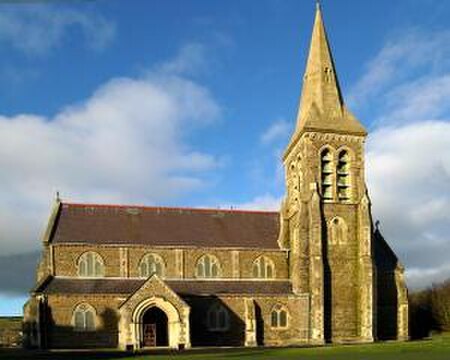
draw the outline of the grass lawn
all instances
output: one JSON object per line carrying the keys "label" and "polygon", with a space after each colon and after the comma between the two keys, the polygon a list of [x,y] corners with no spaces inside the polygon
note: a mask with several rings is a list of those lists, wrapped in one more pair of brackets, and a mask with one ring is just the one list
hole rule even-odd
{"label": "grass lawn", "polygon": [[177,358],[181,360],[200,359],[288,359],[306,359],[310,360],[319,359],[348,360],[450,360],[450,334],[436,336],[431,340],[417,341],[405,343],[382,343],[367,345],[337,346],[330,346],[318,348],[296,348],[274,349],[235,349],[197,350],[187,351],[183,353],[171,352],[164,354],[149,353],[132,356],[117,352],[113,353],[98,352],[94,353],[70,353],[66,352],[44,353],[3,350],[0,349],[0,360],[26,360],[30,359],[53,360],[113,360],[117,359],[128,360],[134,359],[139,360],[147,360],[156,359],[160,360]]}
{"label": "grass lawn", "polygon": [[22,317],[0,317],[0,329],[21,329]]}
{"label": "grass lawn", "polygon": [[22,317],[0,317],[0,346],[10,346],[13,344],[19,344],[21,340],[20,334],[22,327]]}

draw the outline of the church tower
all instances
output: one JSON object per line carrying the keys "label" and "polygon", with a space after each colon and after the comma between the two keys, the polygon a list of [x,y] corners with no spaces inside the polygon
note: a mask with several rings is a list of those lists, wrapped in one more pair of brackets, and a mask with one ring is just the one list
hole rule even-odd
{"label": "church tower", "polygon": [[299,294],[310,293],[310,339],[312,343],[337,342],[374,342],[375,331],[376,283],[373,256],[373,233],[369,200],[366,189],[364,175],[364,145],[367,134],[361,123],[351,114],[344,102],[324,24],[321,9],[318,4],[304,79],[303,86],[295,131],[283,157],[286,174],[286,194],[281,213],[280,246],[290,249],[290,271],[294,291]]}

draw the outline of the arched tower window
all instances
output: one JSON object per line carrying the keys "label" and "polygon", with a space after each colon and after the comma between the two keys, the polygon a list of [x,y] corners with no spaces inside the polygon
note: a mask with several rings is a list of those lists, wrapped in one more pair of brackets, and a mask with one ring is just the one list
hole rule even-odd
{"label": "arched tower window", "polygon": [[271,279],[275,277],[275,268],[274,264],[272,260],[265,256],[262,256],[258,258],[253,262],[253,277],[256,278],[260,278]]}
{"label": "arched tower window", "polygon": [[330,222],[329,227],[329,240],[331,244],[344,244],[347,242],[347,238],[348,230],[347,225],[343,219],[338,217],[334,217]]}
{"label": "arched tower window", "polygon": [[288,313],[286,309],[282,306],[281,305],[277,305],[272,309],[271,314],[271,327],[274,328],[287,328],[288,326]]}
{"label": "arched tower window", "polygon": [[78,305],[75,309],[73,313],[73,325],[75,331],[86,332],[95,331],[96,327],[96,313],[94,308],[88,304],[84,303]]}
{"label": "arched tower window", "polygon": [[342,202],[350,201],[350,159],[348,151],[344,150],[339,153],[338,157],[337,172],[337,188],[338,200]]}
{"label": "arched tower window", "polygon": [[198,261],[196,267],[196,274],[198,278],[216,278],[220,277],[220,265],[219,261],[215,256],[207,254],[202,256]]}
{"label": "arched tower window", "polygon": [[225,307],[221,305],[214,305],[209,308],[207,315],[207,325],[209,330],[214,331],[226,331],[229,327],[229,313]]}
{"label": "arched tower window", "polygon": [[160,255],[154,254],[145,254],[141,260],[139,266],[139,272],[141,277],[148,277],[154,274],[159,275],[157,276],[163,277],[165,272],[165,265],[163,260]]}
{"label": "arched tower window", "polygon": [[105,273],[104,267],[104,263],[102,257],[98,253],[94,252],[87,252],[82,254],[78,260],[78,275],[81,277],[103,277]]}
{"label": "arched tower window", "polygon": [[322,195],[325,200],[333,200],[333,157],[330,149],[324,149],[321,154],[321,183]]}

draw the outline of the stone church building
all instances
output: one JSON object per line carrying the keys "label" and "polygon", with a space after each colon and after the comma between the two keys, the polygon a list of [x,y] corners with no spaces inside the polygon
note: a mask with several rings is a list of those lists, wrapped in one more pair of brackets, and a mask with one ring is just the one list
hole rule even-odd
{"label": "stone church building", "polygon": [[26,346],[45,348],[102,348],[139,349],[153,347],[188,348],[198,346],[284,346],[332,342],[360,343],[386,339],[408,339],[408,302],[402,265],[373,224],[370,202],[364,176],[366,130],[345,106],[319,6],[315,20],[296,126],[283,157],[286,176],[286,195],[279,212],[102,205],[66,203],[56,199],[43,239],[43,254],[37,273],[37,282],[23,311]]}

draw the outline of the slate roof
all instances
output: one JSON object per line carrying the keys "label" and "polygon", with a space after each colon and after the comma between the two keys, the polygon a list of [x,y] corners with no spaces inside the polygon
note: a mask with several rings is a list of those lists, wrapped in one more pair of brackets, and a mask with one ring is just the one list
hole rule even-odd
{"label": "slate roof", "polygon": [[[267,281],[243,280],[239,281],[229,280],[168,280],[164,282],[174,291],[181,296],[196,295],[242,294],[255,294],[273,295],[292,294],[292,287],[290,281]],[[128,295],[138,290],[144,283],[147,279],[110,279],[106,278],[96,279],[62,278],[50,278],[35,289],[35,293],[56,294],[107,294]]]}
{"label": "slate roof", "polygon": [[56,244],[64,243],[133,245],[195,247],[279,249],[277,241],[279,228],[279,216],[277,212],[264,212],[229,210],[146,207],[107,205],[75,204],[62,203],[57,216],[50,241]]}

